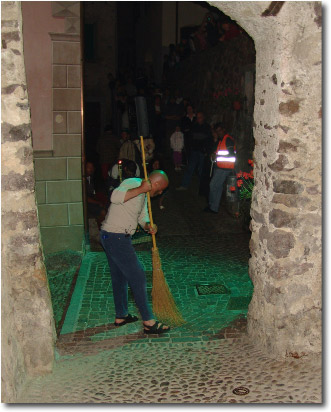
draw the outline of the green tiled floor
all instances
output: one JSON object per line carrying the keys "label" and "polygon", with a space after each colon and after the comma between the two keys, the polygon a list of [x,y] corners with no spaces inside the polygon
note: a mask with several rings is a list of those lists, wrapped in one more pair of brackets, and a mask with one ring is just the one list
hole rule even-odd
{"label": "green tiled floor", "polygon": [[[248,275],[248,260],[237,256],[222,245],[220,239],[214,238],[190,237],[163,238],[159,242],[159,248],[163,270],[172,293],[181,312],[187,323],[180,328],[173,328],[169,335],[172,339],[183,338],[201,340],[203,333],[213,334],[229,324],[240,314],[246,314],[253,287]],[[105,254],[101,252],[91,252],[85,256],[70,307],[61,334],[65,334],[85,330],[114,322],[114,308],[109,269]],[[121,328],[109,330],[95,335],[90,339],[97,341],[112,337],[136,333],[141,330],[141,323],[137,322]],[[147,275],[147,288],[150,301],[151,301],[152,269],[151,250],[137,250],[138,257],[142,263]],[[223,284],[228,293],[224,294],[198,295],[196,288],[197,284]],[[228,302],[236,296],[241,298],[245,296],[245,304],[238,308],[228,307]],[[139,315],[131,295],[129,293],[129,312]]]}
{"label": "green tiled floor", "polygon": [[[243,231],[236,220],[227,213],[223,203],[218,216],[202,213],[206,200],[197,194],[196,183],[193,178],[192,187],[186,193],[176,192],[175,187],[179,185],[180,175],[175,175],[170,178],[172,183],[164,202],[165,208],[161,211],[158,207],[158,201],[153,199],[152,204],[154,219],[158,226],[157,244],[162,262],[162,269],[176,303],[186,322],[183,326],[174,328],[167,334],[163,335],[161,339],[194,339],[203,340],[215,335],[239,316],[247,314],[248,304],[252,296],[253,286],[248,274],[249,244],[250,233]],[[96,342],[106,339],[124,337],[141,343],[152,339],[143,339],[141,321],[118,328],[102,327],[114,323],[114,308],[110,275],[108,264],[97,237],[94,250],[85,256],[70,307],[60,336],[77,332],[87,334],[89,339]],[[138,257],[146,271],[148,296],[151,301],[152,270],[151,241],[134,245]],[[211,285],[222,284],[226,293],[199,295],[197,285]],[[129,313],[139,315],[132,296],[129,291]],[[229,302],[236,297],[245,303],[240,306],[228,306]]]}
{"label": "green tiled floor", "polygon": [[74,278],[76,271],[81,263],[82,257],[80,253],[72,251],[66,251],[47,255],[45,257],[45,262],[52,301],[53,310],[56,328],[58,328],[63,315],[65,308],[68,303],[69,294]]}

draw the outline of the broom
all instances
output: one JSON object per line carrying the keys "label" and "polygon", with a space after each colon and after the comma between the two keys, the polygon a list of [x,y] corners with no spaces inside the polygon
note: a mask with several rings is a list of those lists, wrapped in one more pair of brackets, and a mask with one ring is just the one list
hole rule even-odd
{"label": "broom", "polygon": [[[155,234],[152,234],[153,247],[152,250],[152,260],[153,272],[152,297],[153,311],[159,320],[167,324],[174,326],[178,326],[184,324],[185,322],[177,307],[173,297],[168,286],[162,270],[161,262],[158,249],[156,243]],[[144,147],[143,136],[141,136],[141,148],[144,172],[145,180],[148,180],[145,157],[145,151]],[[153,221],[150,196],[150,192],[147,192],[148,212],[149,210],[150,224],[153,228]]]}

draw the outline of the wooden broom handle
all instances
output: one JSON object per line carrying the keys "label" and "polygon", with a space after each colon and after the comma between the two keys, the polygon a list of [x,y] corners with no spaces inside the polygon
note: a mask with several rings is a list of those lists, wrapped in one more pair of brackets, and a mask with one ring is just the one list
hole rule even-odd
{"label": "wooden broom handle", "polygon": [[[145,180],[146,181],[148,180],[147,169],[146,170],[145,152],[144,145],[143,136],[140,136],[141,146],[142,157],[143,163],[144,172]],[[151,205],[150,194],[151,193],[147,192],[147,196],[148,210],[150,219],[150,223],[151,227],[153,227],[153,223],[152,210]],[[152,234],[153,248],[155,251],[157,247],[156,244],[155,234]]]}

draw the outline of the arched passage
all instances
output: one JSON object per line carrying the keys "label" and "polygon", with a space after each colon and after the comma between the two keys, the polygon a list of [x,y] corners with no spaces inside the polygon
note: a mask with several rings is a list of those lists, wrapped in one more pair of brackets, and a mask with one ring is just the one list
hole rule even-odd
{"label": "arched passage", "polygon": [[[321,111],[321,7],[319,3],[275,2],[213,2],[213,4],[239,23],[254,39],[257,59],[255,101],[255,186],[252,207],[252,228],[250,274],[254,284],[254,294],[248,316],[248,328],[250,336],[270,353],[283,356],[291,352],[301,355],[321,351]],[[51,361],[53,336],[53,324],[50,320],[50,303],[39,251],[39,232],[34,228],[33,247],[38,251],[34,270],[24,272],[25,280],[30,279],[30,292],[21,310],[34,314],[35,336],[41,337],[37,342],[48,350],[36,352],[32,345],[31,326],[30,322],[20,322],[19,307],[14,312],[9,301],[4,303],[7,315],[6,324],[13,326],[10,331],[5,330],[3,334],[9,346],[14,343],[7,352],[6,366],[7,386],[10,390],[10,396],[15,396],[13,385],[20,384],[24,376],[25,359],[33,360],[31,368],[36,373],[44,373],[37,369],[40,364],[46,364],[49,371]],[[29,154],[30,149],[17,147],[18,142],[29,142],[26,126],[30,121],[26,111],[18,121],[15,117],[14,131],[3,131],[8,138],[3,147],[3,156],[11,160],[3,171],[4,177],[2,190],[8,194],[16,182],[23,198],[34,191],[30,184],[33,179],[32,158]],[[5,32],[11,32],[10,27],[20,27],[20,10],[14,1],[4,8]],[[2,291],[12,296],[21,290],[13,288],[9,269],[11,262],[9,253],[3,264],[6,271]],[[14,80],[10,78],[5,94],[9,101],[20,104],[13,109],[7,104],[5,114],[10,117],[8,113],[18,107],[25,111],[20,95],[9,96],[17,87],[11,87]],[[22,44],[19,30],[18,35],[8,34],[4,44],[13,42],[6,53],[14,48],[13,55],[21,57]],[[5,224],[11,226],[7,233],[16,229],[5,200],[3,204]],[[15,261],[21,268],[30,266],[30,255],[23,257],[22,263]],[[23,232],[32,228],[22,225],[17,230]],[[24,75],[23,59],[15,57],[21,59],[18,66]],[[45,309],[42,314],[35,309],[39,305]],[[22,182],[16,178],[13,171],[18,171]],[[3,62],[11,67],[11,60],[6,61],[6,55]],[[36,216],[36,209],[32,202],[31,209]],[[13,150],[19,155],[12,159]],[[15,365],[15,370],[10,370],[10,365]],[[30,337],[26,343],[22,337]],[[47,359],[42,359],[47,351]]]}

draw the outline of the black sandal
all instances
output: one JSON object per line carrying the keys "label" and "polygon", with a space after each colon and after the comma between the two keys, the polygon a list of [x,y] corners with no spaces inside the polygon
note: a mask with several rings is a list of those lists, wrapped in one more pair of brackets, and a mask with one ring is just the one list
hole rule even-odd
{"label": "black sandal", "polygon": [[[162,322],[156,321],[154,325],[150,326],[144,324],[144,333],[147,334],[160,334],[168,332],[170,329],[170,327],[169,327],[165,329],[161,326],[163,326]],[[165,324],[164,326],[166,326]]]}
{"label": "black sandal", "polygon": [[124,321],[119,323],[118,322],[114,322],[114,325],[117,327],[123,326],[124,325],[130,323],[136,322],[138,319],[138,317],[137,316],[133,316],[130,314],[129,314],[125,317],[119,317],[116,319],[124,319]]}

